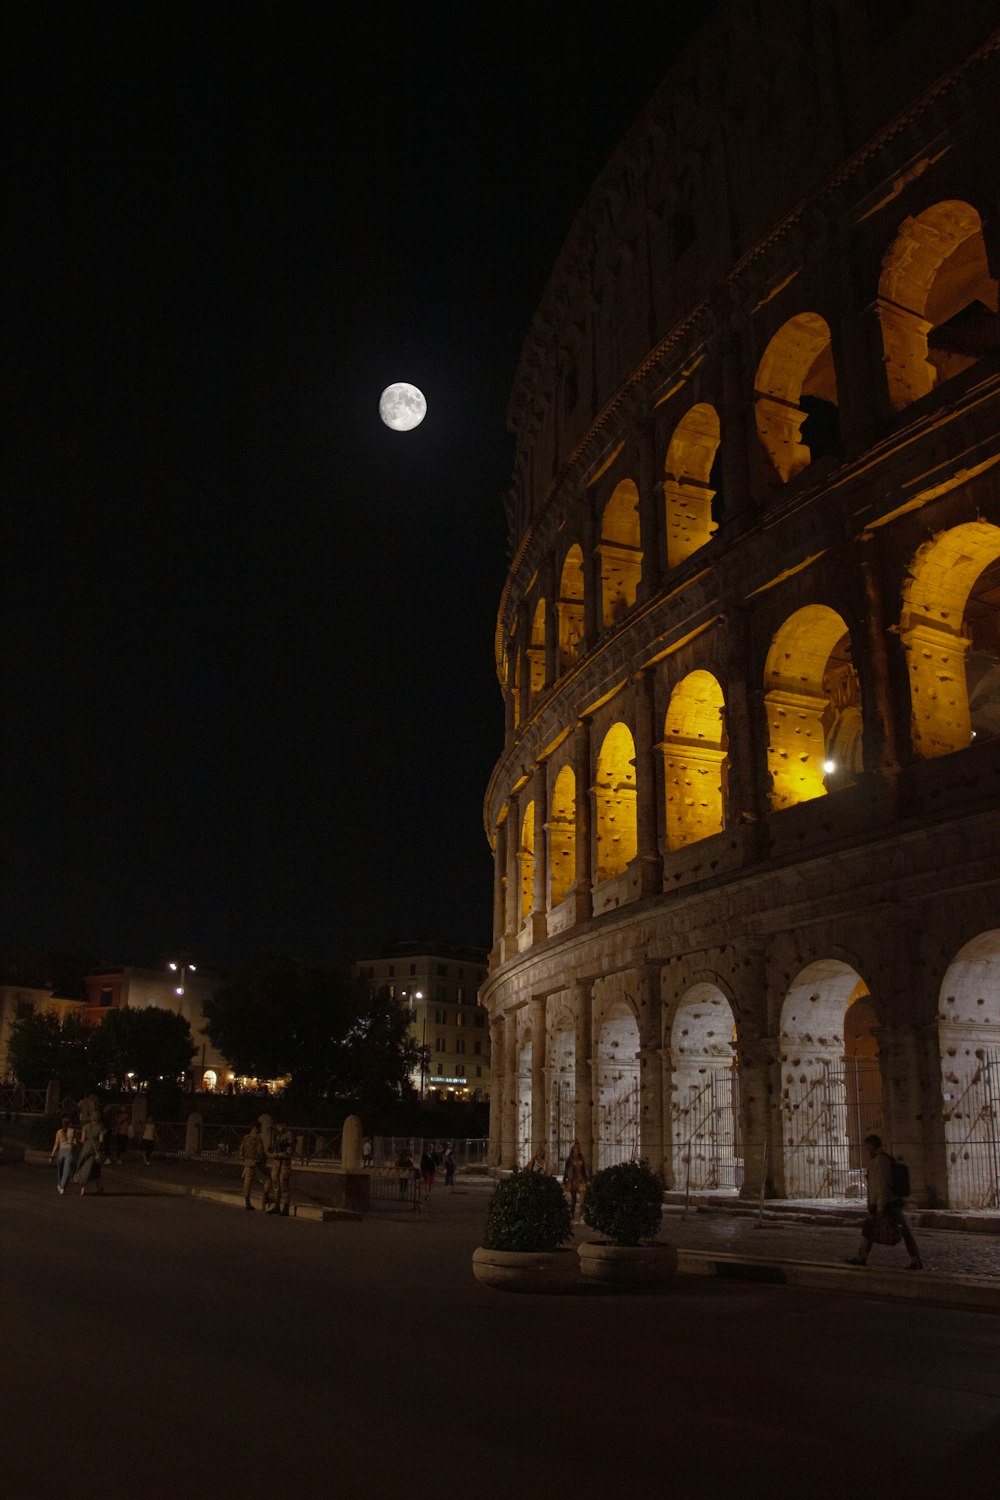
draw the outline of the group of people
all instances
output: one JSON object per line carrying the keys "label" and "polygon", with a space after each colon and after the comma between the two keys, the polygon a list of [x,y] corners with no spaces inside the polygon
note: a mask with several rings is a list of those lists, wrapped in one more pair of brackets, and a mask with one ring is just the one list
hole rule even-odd
{"label": "group of people", "polygon": [[259,1176],[263,1181],[262,1208],[267,1213],[288,1216],[290,1212],[291,1171],[295,1145],[295,1135],[284,1122],[278,1121],[265,1132],[258,1119],[241,1143],[243,1167],[242,1183],[245,1210],[253,1211],[252,1193],[255,1181]]}
{"label": "group of people", "polygon": [[[564,1163],[562,1182],[570,1200],[571,1215],[574,1220],[582,1216],[588,1178],[586,1163],[578,1140],[574,1140]],[[548,1173],[546,1150],[541,1146],[528,1162],[526,1170],[542,1173]]]}
{"label": "group of people", "polygon": [[429,1196],[439,1172],[443,1167],[445,1186],[454,1191],[456,1163],[452,1143],[424,1143],[418,1167],[408,1149],[402,1149],[397,1156],[395,1166],[398,1176],[400,1198],[406,1197],[414,1180],[422,1182],[425,1196]]}
{"label": "group of people", "polygon": [[[89,1094],[73,1109],[71,1103],[64,1112],[50,1152],[50,1160],[57,1168],[57,1192],[63,1196],[70,1183],[79,1187],[81,1197],[86,1195],[88,1186],[92,1183],[96,1194],[103,1194],[102,1168],[110,1161],[117,1166],[125,1160],[134,1133],[131,1110],[125,1105],[109,1104],[102,1110],[96,1095]],[[140,1139],[145,1165],[149,1165],[157,1140],[156,1124],[151,1118],[141,1124]]]}

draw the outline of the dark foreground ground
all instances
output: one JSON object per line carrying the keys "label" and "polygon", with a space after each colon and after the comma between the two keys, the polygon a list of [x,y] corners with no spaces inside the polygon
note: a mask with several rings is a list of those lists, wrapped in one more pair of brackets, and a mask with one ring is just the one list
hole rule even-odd
{"label": "dark foreground ground", "polygon": [[105,1198],[58,1197],[48,1171],[19,1166],[0,1170],[0,1492],[5,1500],[89,1500],[224,1497],[372,1497],[605,1500],[607,1496],[993,1496],[1000,1472],[1000,1318],[696,1277],[657,1297],[518,1297],[482,1291],[471,1279],[470,1255],[480,1236],[485,1192],[438,1196],[417,1220],[327,1224],[282,1220],[149,1192],[138,1171],[109,1174]]}

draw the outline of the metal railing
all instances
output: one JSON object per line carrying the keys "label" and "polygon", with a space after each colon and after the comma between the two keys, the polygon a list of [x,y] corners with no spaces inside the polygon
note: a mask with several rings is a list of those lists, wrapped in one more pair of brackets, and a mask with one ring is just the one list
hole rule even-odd
{"label": "metal railing", "polygon": [[418,1213],[422,1211],[426,1196],[420,1174],[412,1170],[388,1165],[371,1169],[368,1174],[369,1182],[369,1204],[381,1210],[391,1210]]}
{"label": "metal railing", "polygon": [[953,1099],[946,1094],[945,1133],[949,1165],[949,1196],[956,1204],[975,1209],[1000,1208],[1000,1048],[984,1049],[977,1056],[977,1065],[963,1092]]}
{"label": "metal railing", "polygon": [[0,1085],[0,1111],[7,1115],[33,1114],[44,1115],[47,1093],[46,1089],[27,1088],[17,1083]]}
{"label": "metal railing", "polygon": [[686,1191],[735,1190],[741,1186],[743,1177],[742,1150],[739,1122],[739,1094],[738,1075],[733,1068],[708,1069],[703,1085],[683,1102],[676,1102],[673,1107],[674,1171],[676,1185]]}
{"label": "metal railing", "polygon": [[786,1197],[859,1199],[865,1192],[865,1176],[862,1160],[862,1142],[868,1134],[885,1134],[881,1075],[877,1059],[843,1058],[819,1061],[817,1070],[787,1087],[783,1101],[785,1183]]}

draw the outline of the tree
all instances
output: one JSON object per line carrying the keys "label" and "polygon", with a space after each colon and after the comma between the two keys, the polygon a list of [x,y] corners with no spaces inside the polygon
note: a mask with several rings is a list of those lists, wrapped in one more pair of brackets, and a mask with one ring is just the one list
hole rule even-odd
{"label": "tree", "polygon": [[172,1011],[157,1007],[141,1008],[121,1007],[110,1010],[103,1020],[95,1036],[95,1057],[100,1059],[102,1075],[114,1077],[120,1087],[125,1087],[130,1078],[137,1085],[149,1085],[160,1079],[175,1079],[190,1069],[194,1053],[189,1023],[186,1018]]}
{"label": "tree", "polygon": [[205,1005],[208,1036],[238,1072],[268,1080],[291,1074],[293,1093],[301,1097],[326,1095],[374,1106],[407,1090],[410,1072],[420,1057],[408,1034],[408,1012],[384,990],[376,991],[337,966],[264,959],[240,966]]}
{"label": "tree", "polygon": [[14,1074],[25,1087],[40,1088],[55,1079],[62,1090],[80,1094],[92,1086],[95,1070],[91,1048],[94,1032],[78,1015],[71,1013],[61,1020],[55,1010],[37,1011],[22,1003],[12,1024],[9,1039],[9,1057]]}

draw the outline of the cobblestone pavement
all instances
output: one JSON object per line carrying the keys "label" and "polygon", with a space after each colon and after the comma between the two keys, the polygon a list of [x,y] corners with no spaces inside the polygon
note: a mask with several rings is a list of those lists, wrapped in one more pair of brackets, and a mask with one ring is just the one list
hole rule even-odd
{"label": "cobblestone pavement", "polygon": [[[718,1213],[691,1212],[685,1222],[679,1213],[666,1210],[663,1219],[663,1234],[680,1248],[701,1249],[749,1255],[836,1262],[855,1253],[860,1239],[853,1228],[766,1222],[758,1228],[755,1220]],[[934,1272],[1000,1278],[1000,1236],[923,1229],[915,1231],[925,1267]],[[894,1248],[875,1246],[872,1252],[871,1265],[906,1267],[907,1257],[903,1245]]]}

